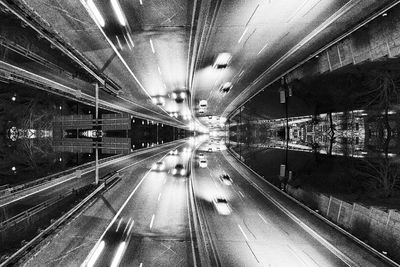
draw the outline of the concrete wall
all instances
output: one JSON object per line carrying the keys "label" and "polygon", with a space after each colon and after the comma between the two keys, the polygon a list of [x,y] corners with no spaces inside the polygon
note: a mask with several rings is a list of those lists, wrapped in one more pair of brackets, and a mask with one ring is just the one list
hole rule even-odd
{"label": "concrete wall", "polygon": [[350,64],[358,64],[367,61],[371,61],[384,58],[398,57],[400,54],[400,7],[396,6],[389,11],[387,17],[379,17],[365,26],[359,29],[349,36],[321,53],[318,57],[310,60],[306,63],[292,72],[288,74],[288,80],[300,79],[307,76],[315,75],[335,70]]}
{"label": "concrete wall", "polygon": [[300,188],[295,188],[289,185],[287,189],[288,193],[311,208],[318,209],[320,214],[353,234],[379,251],[387,251],[389,257],[399,262],[400,260],[400,211],[392,210],[383,210],[376,207],[368,207],[355,203],[348,203],[337,198],[327,196],[323,194],[307,191]]}

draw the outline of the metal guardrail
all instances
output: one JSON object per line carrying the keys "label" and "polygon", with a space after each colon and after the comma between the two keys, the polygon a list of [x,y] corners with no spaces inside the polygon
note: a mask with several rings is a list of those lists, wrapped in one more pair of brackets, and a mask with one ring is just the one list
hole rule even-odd
{"label": "metal guardrail", "polygon": [[400,264],[394,261],[358,238],[339,226],[323,216],[310,208],[304,204],[287,193],[281,190],[275,186],[265,179],[246,164],[238,158],[236,156],[237,153],[228,148],[228,152],[246,168],[264,182],[272,187],[273,189],[294,202],[315,216],[322,221],[326,223],[344,235],[352,240],[359,245],[391,266],[400,267]]}
{"label": "metal guardrail", "polygon": [[0,223],[0,231],[2,231],[13,225],[14,225],[27,218],[58,202],[59,201],[70,195],[74,192],[74,190],[70,190],[70,191],[52,198],[45,201],[18,214],[1,222]]}
{"label": "metal guardrail", "polygon": [[[54,179],[59,178],[66,175],[71,175],[78,170],[83,170],[95,166],[95,160],[87,163],[72,168],[58,173],[41,178],[34,181],[30,182],[24,184],[0,191],[0,200],[12,197],[20,193],[24,190],[31,190],[42,185],[47,182],[49,182]],[[136,149],[133,153],[123,156],[120,154],[99,160],[99,164],[102,164],[106,162],[115,160],[120,157],[122,161],[130,157],[137,156],[147,152],[150,152],[155,149],[169,145],[173,142],[166,142],[168,143],[161,144],[153,147],[147,148]],[[180,139],[175,141],[181,141]]]}
{"label": "metal guardrail", "polygon": [[4,261],[5,262],[0,263],[0,267],[9,266],[17,261],[21,257],[32,247],[40,242],[45,236],[49,234],[68,219],[76,212],[82,207],[92,198],[104,188],[105,188],[105,183],[103,183],[77,205],[68,212],[54,222],[35,237],[27,243],[21,248]]}
{"label": "metal guardrail", "polygon": [[[31,189],[35,187],[39,186],[54,179],[70,174],[71,174],[78,170],[82,170],[95,165],[95,161],[91,161],[64,171],[59,172],[39,179],[19,185],[13,187],[9,187],[5,189],[0,189],[0,200],[4,198],[10,197],[10,196],[26,189]],[[114,156],[113,156],[102,159],[99,160],[99,164],[112,160],[122,155],[119,154]]]}

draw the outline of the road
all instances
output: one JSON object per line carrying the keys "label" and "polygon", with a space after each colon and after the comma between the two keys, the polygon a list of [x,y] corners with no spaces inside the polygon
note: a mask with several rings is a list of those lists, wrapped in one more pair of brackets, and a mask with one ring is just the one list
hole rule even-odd
{"label": "road", "polygon": [[[180,145],[174,154],[167,149],[160,150],[157,156],[146,158],[141,162],[131,166],[126,166],[121,172],[123,176],[122,180],[104,194],[53,237],[34,255],[23,266],[199,266],[209,254],[216,259],[214,266],[386,266],[382,262],[347,238],[343,236],[293,202],[283,196],[275,195],[280,192],[263,186],[261,181],[254,181],[255,175],[241,167],[230,154],[226,152],[224,144],[209,143],[207,141],[198,147],[198,143],[192,140]],[[206,236],[208,254],[200,254],[204,250],[198,247],[200,235]],[[213,200],[217,198],[227,199],[227,205],[216,205]],[[221,181],[221,174],[227,174],[230,179]],[[201,227],[196,226],[193,221],[199,218]],[[191,197],[195,199],[196,206],[193,210]],[[191,211],[199,212],[192,215]],[[173,169],[179,170],[174,174]]]}
{"label": "road", "polygon": [[191,248],[190,232],[188,220],[188,197],[187,184],[189,171],[186,167],[185,174],[173,175],[172,171],[178,163],[188,167],[191,152],[188,144],[177,149],[176,155],[165,154],[159,161],[161,166],[151,167],[145,174],[118,211],[90,254],[85,262],[87,266],[126,266],[139,265],[184,266],[191,265],[192,258],[187,253]]}
{"label": "road", "polygon": [[[207,153],[207,167],[203,168],[197,167],[195,171],[195,185],[197,197],[201,200],[205,215],[205,218],[211,233],[215,248],[217,252],[221,266],[344,266],[348,266],[302,229],[275,205],[267,200],[257,190],[244,180],[238,172],[223,158],[222,153]],[[229,215],[219,214],[213,201],[218,196],[226,199],[231,210]],[[226,184],[218,177],[223,174],[228,174],[232,180],[232,184]]]}

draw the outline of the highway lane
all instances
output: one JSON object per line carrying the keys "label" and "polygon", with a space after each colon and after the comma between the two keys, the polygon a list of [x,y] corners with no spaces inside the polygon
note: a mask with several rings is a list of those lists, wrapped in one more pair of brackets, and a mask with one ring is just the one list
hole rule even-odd
{"label": "highway lane", "polygon": [[[26,260],[24,266],[78,266],[82,264],[116,215],[133,192],[146,194],[154,188],[166,188],[159,192],[154,200],[154,194],[149,193],[153,198],[153,204],[167,205],[170,211],[174,211],[173,216],[169,216],[167,220],[163,220],[165,216],[155,210],[141,221],[136,218],[133,225],[137,226],[141,225],[148,232],[150,228],[151,214],[156,213],[152,228],[154,232],[149,234],[150,237],[158,233],[165,241],[160,244],[165,251],[170,241],[179,244],[175,241],[182,238],[179,235],[186,223],[182,217],[187,214],[176,205],[175,200],[179,196],[183,197],[184,179],[175,179],[165,180],[165,184],[159,184],[164,181],[159,179],[167,176],[168,168],[176,163],[174,161],[180,161],[180,157],[176,155],[169,156],[165,166],[165,172],[153,172],[145,178],[153,164],[171,150],[182,145],[182,141],[170,146],[164,146],[156,149],[153,155],[140,161],[136,161],[120,170],[122,179],[111,188],[103,193],[71,221],[53,235],[49,237],[35,255]],[[121,231],[127,232],[126,225],[130,224],[128,216],[121,221],[119,231],[116,235],[111,235],[110,240],[119,240]],[[152,207],[147,205],[146,197],[138,201],[134,208],[140,210]],[[173,246],[161,255],[170,256],[171,261],[173,258]],[[175,236],[166,234],[171,226],[176,230]],[[151,180],[147,183],[149,176],[157,179]],[[132,227],[131,231],[137,230]],[[155,186],[154,181],[159,185]],[[178,262],[178,258],[174,261]]]}
{"label": "highway lane", "polygon": [[136,187],[132,188],[131,193],[117,212],[108,226],[84,262],[83,266],[184,266],[193,265],[190,229],[188,214],[188,177],[190,173],[188,167],[191,154],[190,144],[188,143],[172,153],[168,153],[148,166],[148,170]]}
{"label": "highway lane", "polygon": [[[94,174],[94,170],[82,175],[80,178],[74,178],[69,181],[50,186],[43,190],[35,192],[18,200],[13,200],[7,203],[0,204],[0,208],[7,218],[10,218],[49,199],[66,193],[72,190],[76,190],[92,183],[95,181]],[[136,155],[135,151],[130,158],[119,161],[99,169],[99,176],[100,178],[112,172],[120,169],[131,164],[133,162],[140,161],[160,151],[157,149],[153,149],[148,151],[144,150]],[[166,147],[173,147],[177,143],[165,144]]]}
{"label": "highway lane", "polygon": [[[243,178],[241,174],[226,161],[221,152],[208,152],[209,144],[204,144],[196,153],[196,163],[193,172],[195,195],[202,207],[205,215],[205,222],[208,226],[221,266],[357,266],[357,262],[350,259],[343,259],[324,246],[258,191]],[[213,202],[216,197],[225,198],[229,206],[229,211],[222,209],[218,210]],[[199,166],[199,153],[203,153],[208,165]],[[231,182],[223,182],[219,177],[223,174],[229,174]],[[379,266],[378,260],[373,266]],[[222,216],[221,212],[230,214]]]}

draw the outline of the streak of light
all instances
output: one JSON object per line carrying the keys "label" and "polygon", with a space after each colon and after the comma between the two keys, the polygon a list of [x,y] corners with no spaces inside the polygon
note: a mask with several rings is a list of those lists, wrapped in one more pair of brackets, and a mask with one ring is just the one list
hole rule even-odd
{"label": "streak of light", "polygon": [[124,250],[125,250],[126,243],[124,240],[123,243],[122,241],[118,247],[117,252],[116,252],[114,257],[110,266],[113,267],[117,267],[119,264],[122,258]]}
{"label": "streak of light", "polygon": [[257,54],[258,55],[267,47],[268,43],[267,42]]}
{"label": "streak of light", "polygon": [[153,213],[152,218],[150,224],[150,230],[152,228],[155,216]]}
{"label": "streak of light", "polygon": [[132,50],[130,43],[125,35],[124,34],[124,38],[130,50]]}
{"label": "streak of light", "polygon": [[161,70],[159,66],[157,66],[159,74],[162,75]]}
{"label": "streak of light", "polygon": [[123,50],[122,44],[121,43],[117,35],[116,37],[117,41],[120,49]]}
{"label": "streak of light", "polygon": [[163,193],[159,193],[158,200],[159,202],[162,194]]}
{"label": "streak of light", "polygon": [[244,236],[247,241],[248,239],[248,237],[247,236],[239,224],[238,225],[238,226],[240,230]]}
{"label": "streak of light", "polygon": [[101,27],[104,27],[105,25],[105,21],[103,17],[98,9],[94,3],[93,0],[88,0],[87,2],[88,6],[95,18],[98,23]]}
{"label": "streak of light", "polygon": [[132,46],[132,49],[134,47],[134,43],[130,34],[128,32],[127,34],[128,38]]}
{"label": "streak of light", "polygon": [[130,223],[132,219],[131,217],[126,225],[124,230],[123,233],[125,233],[128,228]]}
{"label": "streak of light", "polygon": [[154,46],[152,40],[153,39],[150,39],[150,43],[153,54],[155,54],[155,51]]}
{"label": "streak of light", "polygon": [[238,41],[238,43],[240,43],[248,30],[248,27],[246,27]]}
{"label": "streak of light", "polygon": [[121,7],[118,1],[119,0],[111,0],[111,4],[114,11],[117,17],[119,22],[122,26],[126,26],[126,23],[124,15]]}
{"label": "streak of light", "polygon": [[134,220],[132,220],[132,222],[128,230],[126,235],[129,236],[134,225]]}
{"label": "streak of light", "polygon": [[93,267],[96,262],[105,246],[105,242],[103,241],[101,241],[99,245],[96,249],[87,265],[87,267]]}
{"label": "streak of light", "polygon": [[123,219],[122,217],[119,221],[118,226],[117,224],[116,232],[118,232],[120,225]]}

